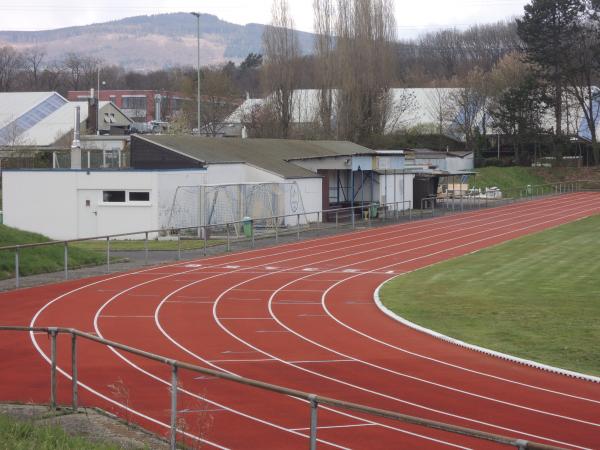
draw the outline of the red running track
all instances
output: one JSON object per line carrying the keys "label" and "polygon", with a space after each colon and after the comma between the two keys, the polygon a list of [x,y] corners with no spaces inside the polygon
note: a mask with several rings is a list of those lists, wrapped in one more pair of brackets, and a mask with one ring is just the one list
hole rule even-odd
{"label": "red running track", "polygon": [[[383,314],[373,302],[375,288],[394,276],[525,235],[600,213],[600,193],[578,193],[492,209],[369,230],[133,272],[6,293],[0,296],[1,325],[71,327],[171,358],[317,394],[486,431],[574,449],[600,448],[600,385],[514,363],[450,344],[405,326]],[[308,446],[309,407],[303,401],[183,371],[179,404],[180,438],[190,445],[201,443],[210,448],[304,448]],[[80,398],[84,406],[96,405],[163,435],[169,431],[169,368],[91,342],[79,341]],[[500,445],[369,416],[322,407],[319,411],[319,448],[389,449],[394,448],[503,448]],[[0,374],[0,401],[47,402],[49,389],[49,340],[45,334],[9,333],[0,340],[2,363]],[[70,355],[68,335],[58,340],[59,390],[59,402],[70,403]]]}

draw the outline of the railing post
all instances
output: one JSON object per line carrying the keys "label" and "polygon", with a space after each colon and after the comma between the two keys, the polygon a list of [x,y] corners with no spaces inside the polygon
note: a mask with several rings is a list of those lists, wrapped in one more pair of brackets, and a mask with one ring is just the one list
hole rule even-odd
{"label": "railing post", "polygon": [[254,224],[254,220],[253,218],[250,222],[251,232],[251,246],[254,250],[255,246],[255,235]]}
{"label": "railing post", "polygon": [[353,231],[356,227],[355,222],[355,208],[357,207],[351,207],[351,211],[352,225]]}
{"label": "railing post", "polygon": [[65,280],[68,280],[68,242],[65,242],[64,245],[64,268]]}
{"label": "railing post", "polygon": [[73,333],[71,337],[71,342],[72,346],[71,351],[72,358],[71,365],[72,387],[72,408],[75,413],[78,409],[78,384],[77,355],[77,336]]}
{"label": "railing post", "polygon": [[318,404],[316,395],[312,394],[309,397],[311,414],[310,415],[310,450],[316,450],[317,444],[317,412]]}
{"label": "railing post", "polygon": [[276,216],[274,219],[274,223],[275,237],[276,243],[278,243],[278,219]]}
{"label": "railing post", "polygon": [[57,330],[56,328],[48,328],[51,339],[51,382],[50,403],[51,409],[55,410],[57,401],[56,394],[57,383],[56,376],[56,354],[57,350],[56,346]]}
{"label": "railing post", "polygon": [[340,211],[336,210],[335,219],[335,223],[336,229],[338,228],[339,224],[339,212]]}
{"label": "railing post", "polygon": [[203,236],[203,252],[204,256],[207,256],[208,238],[208,230],[205,226]]}
{"label": "railing post", "polygon": [[149,244],[148,240],[149,236],[148,232],[145,232],[144,250],[145,254],[144,257],[144,261],[145,265],[148,265],[148,259],[149,253],[148,244]]}
{"label": "railing post", "polygon": [[317,216],[316,229],[317,233],[316,233],[318,236],[320,228],[321,214],[320,212],[317,212]]}
{"label": "railing post", "polygon": [[178,366],[174,363],[172,365],[171,397],[171,427],[170,446],[171,450],[176,450],[177,428],[177,401],[178,379]]}
{"label": "railing post", "polygon": [[20,288],[20,248],[18,245],[15,250],[15,284],[16,288]]}
{"label": "railing post", "polygon": [[177,260],[180,261],[181,259],[181,234],[180,236],[181,230],[179,230],[177,237]]}
{"label": "railing post", "polygon": [[226,226],[227,244],[226,251],[229,252],[230,252],[230,224],[228,223],[227,222]]}
{"label": "railing post", "polygon": [[300,238],[300,214],[297,214],[297,239],[299,242]]}
{"label": "railing post", "polygon": [[110,271],[110,238],[108,235],[106,238],[106,243],[107,243],[106,247],[107,259],[107,273],[111,272]]}
{"label": "railing post", "polygon": [[528,447],[528,441],[522,440],[517,440],[515,443],[518,450],[526,450]]}

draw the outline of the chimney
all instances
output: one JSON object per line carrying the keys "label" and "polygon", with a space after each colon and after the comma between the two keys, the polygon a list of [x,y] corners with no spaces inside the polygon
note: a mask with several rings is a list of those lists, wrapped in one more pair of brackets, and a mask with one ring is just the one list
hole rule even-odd
{"label": "chimney", "polygon": [[75,119],[74,136],[73,141],[71,147],[71,170],[77,170],[81,169],[81,154],[80,131],[80,108],[78,105],[75,110]]}
{"label": "chimney", "polygon": [[162,115],[161,111],[162,101],[162,97],[160,94],[156,94],[154,98],[155,102],[155,121],[160,122],[161,120]]}
{"label": "chimney", "polygon": [[90,92],[90,96],[88,99],[88,116],[86,122],[86,128],[88,134],[97,134],[98,128],[99,100],[96,99],[93,87]]}

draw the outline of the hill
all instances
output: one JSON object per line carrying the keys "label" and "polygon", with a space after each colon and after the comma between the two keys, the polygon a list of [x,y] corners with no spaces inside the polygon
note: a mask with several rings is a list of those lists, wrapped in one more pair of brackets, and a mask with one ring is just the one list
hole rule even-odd
{"label": "hill", "polygon": [[[0,45],[10,45],[20,50],[36,46],[45,47],[49,59],[61,59],[68,52],[84,53],[97,56],[110,64],[116,64],[131,70],[150,70],[182,65],[196,65],[197,23],[196,18],[187,13],[173,13],[147,16],[138,16],[104,23],[42,31],[0,31]],[[236,62],[243,60],[250,52],[261,53],[263,32],[266,25],[256,24],[238,25],[224,21],[213,15],[202,14],[200,18],[202,65],[213,65],[223,63],[229,60]],[[311,52],[314,35],[303,32],[298,32],[301,49],[305,53]]]}

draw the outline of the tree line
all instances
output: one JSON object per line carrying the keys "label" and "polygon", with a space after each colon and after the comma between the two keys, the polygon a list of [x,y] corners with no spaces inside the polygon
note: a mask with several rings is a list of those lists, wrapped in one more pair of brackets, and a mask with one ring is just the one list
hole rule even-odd
{"label": "tree line", "polygon": [[[312,55],[301,55],[287,0],[273,0],[272,19],[263,36],[263,54],[251,54],[241,63],[230,62],[218,67],[203,67],[201,73],[204,132],[216,135],[222,122],[246,96],[269,99],[264,105],[250,111],[244,119],[250,135],[264,137],[345,139],[367,144],[376,143],[380,137],[400,128],[396,122],[414,105],[414,98],[391,93],[393,88],[428,87],[428,114],[432,119],[428,126],[417,130],[401,130],[405,133],[448,135],[451,131],[462,136],[467,149],[483,153],[495,144],[488,134],[500,135],[503,146],[510,145],[516,161],[528,162],[539,149],[538,141],[560,153],[568,150],[571,136],[583,133],[589,139],[596,164],[600,162],[600,149],[597,140],[597,125],[600,114],[600,91],[594,87],[600,84],[600,0],[531,0],[519,19],[492,24],[472,26],[464,30],[449,29],[425,34],[414,40],[402,41],[397,40],[393,0],[313,0],[315,40]],[[0,91],[54,90],[64,94],[69,90],[86,90],[97,85],[98,75],[108,89],[149,89],[179,91],[194,100],[197,77],[195,67],[177,67],[145,73],[128,71],[90,56],[71,53],[59,61],[49,60],[43,48],[37,47],[20,52],[8,46],[0,48]],[[315,101],[298,97],[299,89],[316,89],[316,114],[300,125],[297,117],[300,104]],[[196,121],[194,104],[190,102],[179,119],[177,130],[190,131]]]}

